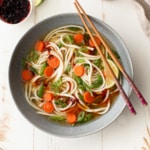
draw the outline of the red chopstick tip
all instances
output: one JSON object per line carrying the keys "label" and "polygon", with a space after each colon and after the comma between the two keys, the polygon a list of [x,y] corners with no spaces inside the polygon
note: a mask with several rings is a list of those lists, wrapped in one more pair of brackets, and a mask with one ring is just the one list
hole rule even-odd
{"label": "red chopstick tip", "polygon": [[137,114],[134,108],[132,107],[130,107],[130,112],[134,115],[136,115]]}
{"label": "red chopstick tip", "polygon": [[142,100],[142,104],[145,106],[148,105],[147,101],[146,100]]}

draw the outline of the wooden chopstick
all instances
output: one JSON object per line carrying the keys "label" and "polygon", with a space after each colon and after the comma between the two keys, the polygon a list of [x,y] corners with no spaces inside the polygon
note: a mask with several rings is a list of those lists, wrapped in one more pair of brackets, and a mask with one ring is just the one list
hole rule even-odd
{"label": "wooden chopstick", "polygon": [[121,64],[116,57],[110,48],[103,39],[101,35],[96,28],[92,22],[86,14],[84,10],[81,6],[77,0],[75,0],[76,5],[82,12],[84,16],[87,20],[91,26],[93,30],[101,41],[105,48],[108,53],[109,53],[113,60],[116,64],[119,69],[126,79],[130,85],[137,96],[143,105],[148,105],[147,101],[145,99],[141,93],[138,89],[137,87],[132,80],[125,70],[122,66]]}
{"label": "wooden chopstick", "polygon": [[[80,17],[84,25],[84,26],[89,34],[90,36],[90,37],[94,43],[94,44],[96,47],[102,59],[102,60],[106,66],[108,70],[111,74],[112,78],[113,77],[117,87],[118,87],[119,90],[121,95],[122,95],[131,113],[135,115],[136,113],[136,112],[133,106],[128,97],[124,91],[122,87],[116,77],[110,66],[107,61],[104,55],[101,51],[100,47],[97,44],[97,43],[94,38],[92,33],[89,28],[84,19],[84,17],[86,18],[89,23],[89,19],[90,20],[81,6],[78,2],[79,1],[75,0],[75,3],[74,3],[76,7]],[[93,24],[92,27],[93,29]]]}

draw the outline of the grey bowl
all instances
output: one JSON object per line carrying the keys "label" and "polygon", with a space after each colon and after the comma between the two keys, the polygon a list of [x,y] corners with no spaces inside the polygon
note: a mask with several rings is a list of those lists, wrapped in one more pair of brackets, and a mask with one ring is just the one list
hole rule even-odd
{"label": "grey bowl", "polygon": [[[9,69],[9,79],[10,89],[14,100],[18,108],[25,118],[31,123],[38,128],[50,134],[62,137],[78,137],[88,135],[99,131],[114,121],[121,113],[125,107],[125,102],[120,94],[117,99],[109,111],[109,112],[102,116],[85,124],[73,126],[68,125],[64,124],[60,124],[49,120],[45,117],[37,114],[35,110],[29,105],[25,99],[23,87],[22,82],[20,75],[21,69],[21,62],[23,57],[26,56],[30,48],[33,47],[34,43],[45,35],[51,30],[55,28],[69,24],[73,24],[82,25],[82,23],[78,15],[74,13],[69,14],[63,14],[51,17],[37,24],[28,31],[20,40],[15,49],[11,58]],[[117,51],[121,58],[121,61],[128,74],[132,78],[133,74],[132,65],[130,57],[127,49],[125,45],[119,36],[111,27],[107,25],[103,22],[95,18],[90,16],[91,19],[94,23],[97,28],[101,33],[111,47]],[[129,96],[131,92],[131,88],[123,77],[123,87],[128,96]]]}

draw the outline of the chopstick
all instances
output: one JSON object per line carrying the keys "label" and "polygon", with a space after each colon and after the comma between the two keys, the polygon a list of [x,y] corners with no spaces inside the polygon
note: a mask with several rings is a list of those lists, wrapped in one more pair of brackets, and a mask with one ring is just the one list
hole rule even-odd
{"label": "chopstick", "polygon": [[86,14],[85,12],[77,0],[75,0],[76,6],[77,7],[80,9],[87,20],[98,37],[100,39],[106,50],[110,55],[115,63],[116,63],[117,66],[128,82],[139,99],[143,105],[148,105],[147,101],[145,99],[141,93],[138,89],[136,85],[134,83],[130,77],[126,72],[119,61],[118,60],[109,47],[103,39],[102,37],[94,25]]}
{"label": "chopstick", "polygon": [[105,42],[96,28],[92,22],[86,14],[86,13],[81,6],[77,0],[75,0],[74,4],[75,4],[76,7],[80,17],[86,29],[94,43],[99,53],[102,58],[102,60],[111,74],[114,79],[115,83],[124,99],[129,109],[132,114],[136,114],[136,112],[132,104],[128,98],[128,97],[124,91],[122,87],[114,74],[111,68],[106,59],[101,51],[100,47],[99,47],[94,39],[94,38],[89,28],[84,19],[84,16],[92,28],[93,30],[101,41],[106,50],[110,55],[114,61],[121,72],[127,80],[131,86],[133,90],[136,94],[137,96],[140,100],[143,105],[148,105],[148,104],[141,93],[140,92],[131,79],[122,66],[118,60],[109,47]]}

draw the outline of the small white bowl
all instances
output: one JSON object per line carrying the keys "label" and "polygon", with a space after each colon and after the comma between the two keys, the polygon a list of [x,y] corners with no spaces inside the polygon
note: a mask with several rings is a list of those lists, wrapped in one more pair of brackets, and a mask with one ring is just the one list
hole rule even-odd
{"label": "small white bowl", "polygon": [[[0,16],[0,20],[5,23],[8,24],[12,24],[10,25],[17,24],[18,24],[23,22],[27,20],[31,14],[32,12],[33,7],[32,0],[27,0],[29,3],[29,7],[25,7],[29,10],[28,13],[24,15],[26,15],[27,16],[22,16],[18,17],[16,16],[22,15],[20,14],[25,12],[23,12],[25,9],[26,8],[20,8],[17,10],[18,9],[14,7],[14,8],[11,6],[12,2],[11,2],[7,0],[3,0],[3,1],[1,5]],[[18,1],[13,3],[16,3],[14,4],[17,5],[17,3],[18,2],[18,5],[21,7],[21,1],[22,1],[24,4],[25,0],[19,0]],[[6,12],[2,15],[7,15],[7,17],[3,17],[1,14],[2,10],[4,13],[4,11]],[[9,9],[10,12],[10,9],[13,9],[11,14],[7,13],[8,9]],[[6,3],[4,4],[5,6],[4,10],[3,8],[3,3]],[[19,5],[19,1],[20,1],[20,4]],[[14,16],[15,14],[15,18]]]}

